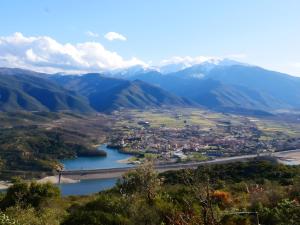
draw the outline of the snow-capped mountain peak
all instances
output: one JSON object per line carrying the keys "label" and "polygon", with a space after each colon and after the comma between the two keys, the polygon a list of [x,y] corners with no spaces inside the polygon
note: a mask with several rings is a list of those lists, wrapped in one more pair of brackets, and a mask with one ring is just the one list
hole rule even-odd
{"label": "snow-capped mountain peak", "polygon": [[226,58],[200,57],[193,58],[189,57],[178,57],[172,60],[166,60],[159,66],[158,67],[158,71],[162,73],[163,74],[173,73],[182,70],[194,67],[201,67],[202,69],[203,70],[207,72],[212,69],[216,66],[225,66],[238,65],[245,64],[229,59]]}

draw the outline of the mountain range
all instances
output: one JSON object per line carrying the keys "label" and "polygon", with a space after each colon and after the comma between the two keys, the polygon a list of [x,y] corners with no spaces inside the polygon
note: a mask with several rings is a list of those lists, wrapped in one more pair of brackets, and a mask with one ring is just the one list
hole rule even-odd
{"label": "mountain range", "polygon": [[99,74],[86,74],[81,76],[75,75],[76,76],[64,75],[66,76],[56,75],[49,78],[66,89],[71,90],[84,96],[87,98],[90,106],[97,111],[103,112],[107,112],[122,108],[128,108],[141,109],[166,106],[186,107],[196,105],[192,101],[175,95],[158,87],[139,80],[132,81],[121,79],[109,78]]}
{"label": "mountain range", "polygon": [[19,110],[38,111],[58,111],[65,110],[88,113],[93,111],[108,112],[123,108],[143,109],[156,107],[205,107],[210,109],[224,112],[253,113],[257,114],[266,113],[272,113],[282,110],[298,110],[300,106],[300,78],[250,65],[228,60],[214,60],[192,65],[183,64],[165,65],[160,68],[146,68],[138,66],[121,70],[99,74],[95,73],[76,75],[50,74],[38,73],[31,71],[19,69],[0,68],[0,110],[5,111]]}
{"label": "mountain range", "polygon": [[268,70],[259,67],[238,63],[228,62],[220,64],[205,63],[192,66],[172,73],[166,74],[154,70],[128,76],[127,79],[133,80],[138,79],[153,84],[179,96],[187,98],[203,106],[221,111],[245,111],[243,110],[254,111],[260,110],[270,112],[285,109],[292,110],[296,110],[300,108],[300,79],[286,74]]}
{"label": "mountain range", "polygon": [[56,111],[71,110],[77,112],[91,112],[92,108],[87,103],[83,97],[74,92],[69,91],[49,80],[45,78],[43,78],[44,74],[34,72],[25,70],[17,69],[0,68],[0,111],[16,111],[20,110],[33,111]]}

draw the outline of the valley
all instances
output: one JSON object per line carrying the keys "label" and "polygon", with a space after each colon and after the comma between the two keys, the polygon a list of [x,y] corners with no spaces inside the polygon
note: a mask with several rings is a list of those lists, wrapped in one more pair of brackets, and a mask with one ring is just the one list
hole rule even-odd
{"label": "valley", "polygon": [[0,168],[1,166],[0,175],[2,179],[10,179],[14,176],[19,176],[25,178],[39,178],[53,173],[63,167],[58,161],[67,158],[72,158],[80,156],[104,157],[106,153],[102,151],[96,151],[96,146],[100,143],[105,140],[107,132],[111,122],[104,116],[86,117],[70,113],[55,113],[33,112],[19,112],[17,113],[0,113],[1,118],[0,123],[1,128],[0,131]]}
{"label": "valley", "polygon": [[295,114],[260,117],[246,116],[215,112],[197,108],[157,108],[143,110],[128,109],[114,111],[110,114],[97,113],[86,115],[64,112],[54,113],[36,112],[0,113],[1,119],[0,123],[1,127],[0,144],[1,179],[8,179],[14,176],[20,176],[24,178],[41,178],[45,176],[54,174],[62,168],[61,160],[79,157],[105,157],[105,152],[97,151],[97,146],[103,143],[108,143],[108,146],[122,152],[133,154],[125,162],[132,164],[139,164],[147,160],[152,160],[157,164],[200,162],[225,157],[289,150],[300,148],[300,126],[299,117]]}
{"label": "valley", "polygon": [[284,118],[279,116],[255,117],[227,114],[195,109],[155,110],[141,111],[133,110],[116,113],[112,116],[120,118],[116,124],[110,137],[110,147],[114,147],[123,151],[131,153],[136,153],[138,156],[133,159],[136,163],[145,159],[153,159],[161,163],[196,161],[203,161],[219,157],[223,157],[252,154],[267,152],[271,153],[277,151],[296,149],[300,147],[300,124],[297,117],[287,123],[288,115]]}
{"label": "valley", "polygon": [[95,0],[84,1],[52,0],[2,0],[0,7],[0,225],[300,225],[300,46],[299,42],[300,0],[211,1],[199,0],[171,1],[153,0],[149,1]]}
{"label": "valley", "polygon": [[[288,75],[223,60],[194,66],[165,74],[161,72],[139,68],[131,71],[112,74],[106,73],[92,73],[76,75],[48,74],[20,69],[0,68],[0,180],[10,181],[17,177],[27,180],[57,180],[55,176],[61,171],[69,171],[73,164],[75,170],[80,170],[119,167],[123,168],[135,166],[152,161],[155,166],[168,168],[183,165],[199,165],[234,157],[241,160],[258,155],[271,155],[275,152],[282,152],[300,148],[300,114],[297,103],[299,94],[296,85],[300,80]],[[273,83],[273,88],[267,88],[263,85],[248,85],[236,75],[238,74],[251,83],[256,83],[259,76],[263,76],[269,82]],[[101,181],[89,182],[91,190],[113,184],[117,180]],[[62,189],[64,193],[75,193],[74,187],[82,187],[82,182],[74,184],[63,184]],[[285,94],[276,96],[276,88],[286,89]],[[114,160],[115,156],[121,160]],[[104,148],[98,146],[108,145]]]}

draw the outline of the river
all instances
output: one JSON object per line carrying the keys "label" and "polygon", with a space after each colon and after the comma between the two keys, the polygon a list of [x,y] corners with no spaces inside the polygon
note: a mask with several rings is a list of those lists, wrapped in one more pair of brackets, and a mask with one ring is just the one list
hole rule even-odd
{"label": "river", "polygon": [[[121,163],[120,160],[124,160],[132,156],[132,155],[119,152],[118,150],[109,148],[105,145],[101,145],[98,149],[106,151],[107,155],[106,157],[79,157],[74,159],[62,160],[61,163],[63,163],[66,170],[72,170],[93,169],[116,168],[126,167],[131,166],[125,163]],[[97,179],[95,180],[83,180],[77,183],[65,184],[61,184],[59,185],[61,192],[63,196],[74,195],[86,195],[94,193],[113,187],[118,179]]]}
{"label": "river", "polygon": [[[109,148],[105,145],[102,145],[98,148],[107,152],[107,157],[80,157],[73,159],[65,160],[61,161],[64,165],[66,170],[94,169],[111,168],[118,168],[131,166],[125,163],[121,163],[118,161],[126,159],[132,156],[132,155],[119,152],[118,150]],[[97,179],[95,180],[83,180],[77,183],[67,184],[60,184],[59,186],[61,190],[63,196],[74,195],[86,195],[98,192],[113,187],[118,179]],[[300,149],[292,151],[284,152],[280,152],[276,153],[280,161],[285,164],[292,165],[300,165]],[[223,159],[217,159],[220,160],[225,160]]]}

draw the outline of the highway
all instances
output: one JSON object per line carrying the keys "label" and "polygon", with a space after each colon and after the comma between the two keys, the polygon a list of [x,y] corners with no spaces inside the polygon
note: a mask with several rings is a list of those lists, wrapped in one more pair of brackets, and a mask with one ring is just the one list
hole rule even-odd
{"label": "highway", "polygon": [[[60,172],[60,175],[64,177],[77,180],[94,179],[99,179],[118,178],[128,171],[134,169],[134,167],[125,167],[123,168],[115,168],[103,169],[81,170],[64,170]],[[163,164],[155,165],[156,172],[162,172],[172,170],[177,170],[189,168],[196,168],[200,165],[220,164],[240,161],[246,161],[257,157],[261,157],[271,155],[268,153],[264,153],[259,156],[257,154],[237,156],[231,157],[217,158],[213,160],[200,162],[182,163]],[[285,153],[294,152],[300,150],[289,150],[291,151],[287,151],[272,153],[276,157]]]}

